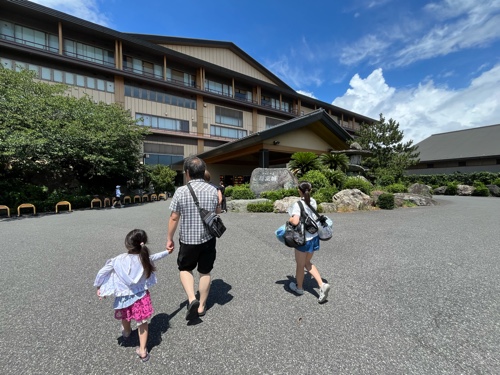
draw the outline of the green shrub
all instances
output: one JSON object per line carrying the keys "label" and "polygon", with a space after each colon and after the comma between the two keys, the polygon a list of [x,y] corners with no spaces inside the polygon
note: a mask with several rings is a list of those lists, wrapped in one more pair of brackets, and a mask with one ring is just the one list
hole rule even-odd
{"label": "green shrub", "polygon": [[344,183],[343,187],[341,188],[346,189],[358,189],[364,193],[368,195],[369,195],[371,191],[373,188],[370,182],[366,181],[362,178],[356,177],[352,176],[354,177],[348,177]]}
{"label": "green shrub", "polygon": [[228,186],[225,188],[224,195],[227,197],[232,197],[233,188],[235,187],[231,186]]}
{"label": "green shrub", "polygon": [[340,170],[325,169],[323,172],[324,176],[328,179],[330,185],[339,187],[343,185],[347,177],[345,173]]}
{"label": "green shrub", "polygon": [[273,212],[274,210],[274,204],[271,202],[262,202],[260,203],[249,203],[247,206],[247,211],[250,212]]}
{"label": "green shrub", "polygon": [[396,182],[394,176],[388,173],[384,173],[384,174],[379,175],[376,180],[377,185],[379,185],[383,187],[392,185],[393,184]]}
{"label": "green shrub", "polygon": [[260,197],[263,198],[269,199],[269,200],[274,202],[274,201],[282,199],[289,196],[299,196],[298,189],[296,188],[293,188],[289,189],[280,189],[271,191],[267,191],[260,193]]}
{"label": "green shrub", "polygon": [[485,184],[480,181],[474,181],[473,187],[474,185],[475,189],[472,193],[473,196],[488,196],[490,195],[490,191],[489,190],[485,185]]}
{"label": "green shrub", "polygon": [[494,179],[491,183],[492,185],[496,185],[500,187],[500,178],[498,178]]}
{"label": "green shrub", "polygon": [[312,197],[315,199],[318,205],[321,203],[325,202],[330,203],[332,202],[332,198],[338,191],[338,190],[334,185],[330,187],[318,189],[315,193],[313,189],[313,192]]}
{"label": "green shrub", "polygon": [[390,193],[406,193],[407,191],[407,189],[405,185],[400,183],[393,183],[393,184],[386,186],[384,190]]}
{"label": "green shrub", "polygon": [[455,195],[457,194],[458,184],[457,182],[449,182],[445,185],[446,187],[445,195]]}
{"label": "green shrub", "polygon": [[377,206],[382,209],[386,209],[390,210],[394,209],[395,205],[394,195],[391,193],[382,193],[378,198],[377,202]]}
{"label": "green shrub", "polygon": [[311,170],[306,173],[300,178],[299,182],[303,181],[307,181],[311,183],[312,187],[317,190],[318,189],[331,186],[328,180],[323,173],[317,170]]}
{"label": "green shrub", "polygon": [[232,195],[231,195],[233,199],[255,199],[255,194],[251,191],[249,187],[244,185],[239,185],[241,186],[234,186],[232,190]]}

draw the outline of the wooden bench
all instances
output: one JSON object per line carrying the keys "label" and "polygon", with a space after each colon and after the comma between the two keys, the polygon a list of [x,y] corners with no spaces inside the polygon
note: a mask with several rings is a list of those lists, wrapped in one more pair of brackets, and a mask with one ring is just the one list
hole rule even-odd
{"label": "wooden bench", "polygon": [[33,215],[36,215],[36,209],[34,205],[29,203],[25,203],[18,206],[18,217],[21,216],[21,212],[20,214],[21,209],[25,208],[29,208],[33,209]]}
{"label": "wooden bench", "polygon": [[59,201],[55,206],[55,212],[58,213],[58,210],[60,206],[68,206],[68,211],[71,212],[71,203],[67,201]]}

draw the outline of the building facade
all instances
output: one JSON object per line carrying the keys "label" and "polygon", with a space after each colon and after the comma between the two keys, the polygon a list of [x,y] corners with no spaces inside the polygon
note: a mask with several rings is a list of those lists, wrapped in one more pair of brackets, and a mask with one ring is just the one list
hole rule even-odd
{"label": "building facade", "polygon": [[[190,154],[201,154],[233,141],[238,140],[308,114],[322,108],[333,120],[349,134],[354,134],[362,122],[371,124],[374,120],[303,95],[299,94],[234,44],[225,42],[125,33],[103,27],[28,1],[16,0],[0,0],[0,63],[8,69],[28,69],[35,72],[39,80],[67,84],[71,95],[78,97],[88,95],[95,101],[121,104],[140,125],[150,128],[151,133],[143,143],[143,163],[174,165]],[[248,175],[249,168],[235,172]]]}

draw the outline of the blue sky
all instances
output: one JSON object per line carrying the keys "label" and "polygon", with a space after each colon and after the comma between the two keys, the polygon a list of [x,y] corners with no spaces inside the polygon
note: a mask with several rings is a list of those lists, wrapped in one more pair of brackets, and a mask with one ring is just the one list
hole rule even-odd
{"label": "blue sky", "polygon": [[343,108],[377,119],[380,114],[398,121],[407,141],[411,139],[416,143],[433,134],[500,123],[500,0],[351,0],[347,1],[247,0],[178,1],[144,0],[36,0],[35,2],[111,28],[119,31],[225,41],[233,42],[297,91]]}

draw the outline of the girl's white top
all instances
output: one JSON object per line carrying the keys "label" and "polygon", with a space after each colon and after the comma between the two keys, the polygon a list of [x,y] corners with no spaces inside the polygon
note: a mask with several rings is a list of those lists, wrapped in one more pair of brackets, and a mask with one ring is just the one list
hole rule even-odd
{"label": "girl's white top", "polygon": [[[157,283],[156,275],[153,271],[148,279],[145,277],[139,254],[133,254],[123,253],[114,258],[107,260],[104,266],[98,273],[94,282],[94,287],[100,287],[100,295],[103,296],[115,295],[116,297],[132,295],[148,289]],[[152,262],[164,258],[169,254],[167,250],[149,256]]]}
{"label": "girl's white top", "polygon": [[[296,201],[288,210],[289,215],[292,216],[296,215],[300,217],[301,210],[299,205]],[[305,214],[309,216],[316,221],[318,219],[311,209],[305,202],[301,197],[302,204],[304,208]],[[306,231],[305,230],[306,237],[306,241],[308,241],[317,236],[318,236],[318,233],[316,233],[312,234]],[[310,197],[310,204],[316,211],[317,209],[317,204],[314,198]]]}

